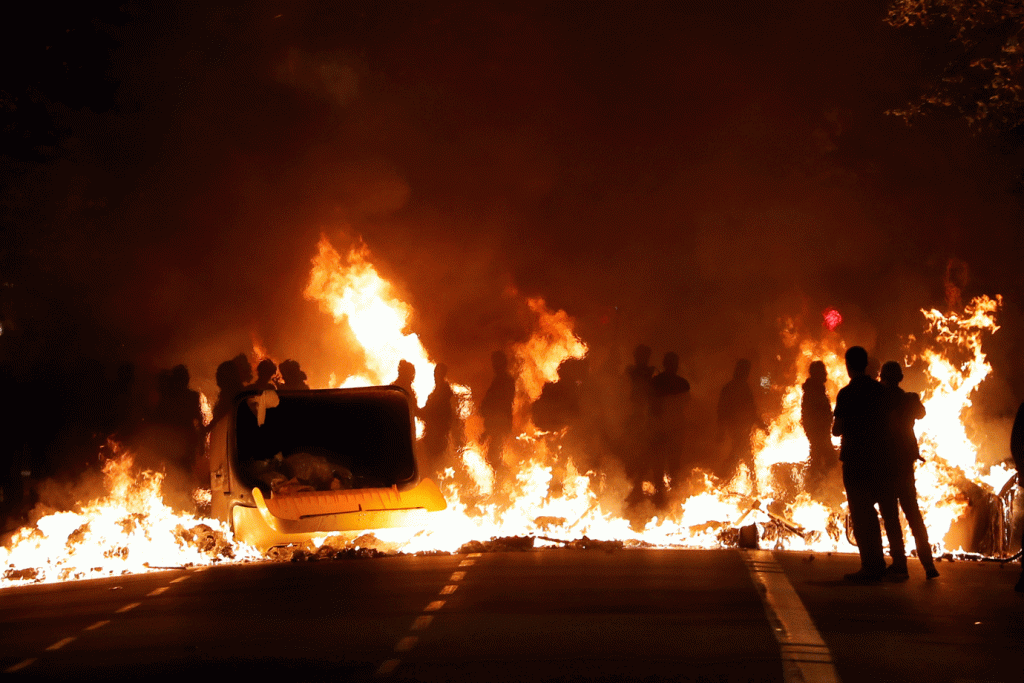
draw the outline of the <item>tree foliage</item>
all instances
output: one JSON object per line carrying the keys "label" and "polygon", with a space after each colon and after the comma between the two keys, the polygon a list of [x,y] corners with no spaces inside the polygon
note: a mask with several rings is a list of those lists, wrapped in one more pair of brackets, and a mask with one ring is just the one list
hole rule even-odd
{"label": "tree foliage", "polygon": [[888,111],[908,121],[937,110],[953,111],[967,119],[972,126],[1008,130],[1024,123],[1024,44],[1024,0],[892,0],[885,21],[894,27],[919,26],[947,37],[950,50],[939,77],[914,101],[903,108]]}

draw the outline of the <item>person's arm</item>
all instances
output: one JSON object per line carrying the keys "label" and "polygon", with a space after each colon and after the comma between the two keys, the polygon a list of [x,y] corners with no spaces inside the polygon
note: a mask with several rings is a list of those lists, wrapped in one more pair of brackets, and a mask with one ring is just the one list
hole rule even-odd
{"label": "person's arm", "polygon": [[844,427],[843,418],[844,409],[842,396],[844,395],[841,390],[837,398],[835,409],[833,416],[832,435],[835,436],[842,436]]}
{"label": "person's arm", "polygon": [[908,392],[908,411],[915,421],[923,418],[926,414],[926,410],[919,396],[916,392]]}

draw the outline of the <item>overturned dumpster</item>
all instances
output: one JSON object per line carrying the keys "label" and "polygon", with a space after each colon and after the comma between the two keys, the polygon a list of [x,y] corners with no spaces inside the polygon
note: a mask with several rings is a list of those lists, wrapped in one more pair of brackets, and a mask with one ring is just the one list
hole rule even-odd
{"label": "overturned dumpster", "polygon": [[427,524],[429,514],[447,507],[443,496],[434,481],[420,478],[414,451],[414,426],[409,398],[403,389],[389,386],[318,390],[245,392],[238,397],[234,409],[212,427],[209,449],[212,515],[230,524],[236,538],[267,552],[272,547],[299,543],[341,532]]}

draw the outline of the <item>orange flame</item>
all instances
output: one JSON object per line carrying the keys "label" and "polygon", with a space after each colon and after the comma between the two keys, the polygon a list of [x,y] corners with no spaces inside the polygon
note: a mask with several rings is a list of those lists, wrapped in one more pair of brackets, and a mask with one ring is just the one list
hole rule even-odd
{"label": "orange flame", "polygon": [[34,527],[26,527],[16,533],[7,547],[0,548],[1,586],[31,581],[48,582],[146,572],[170,566],[183,567],[227,561],[254,560],[260,558],[257,550],[233,541],[230,531],[220,521],[176,513],[163,502],[161,490],[163,475],[150,471],[135,473],[131,454],[121,453],[104,463],[103,470],[108,491],[107,495],[83,505],[80,511],[57,512],[42,517]]}
{"label": "orange flame", "polygon": [[329,312],[337,322],[346,321],[362,348],[365,358],[365,373],[357,377],[350,377],[342,382],[342,386],[382,384],[392,381],[396,375],[399,361],[404,359],[412,363],[417,370],[413,386],[421,408],[433,386],[433,365],[417,335],[406,331],[413,309],[396,296],[391,285],[379,275],[369,260],[369,249],[361,243],[351,249],[343,260],[326,237],[322,235],[304,297],[319,302],[322,310]]}

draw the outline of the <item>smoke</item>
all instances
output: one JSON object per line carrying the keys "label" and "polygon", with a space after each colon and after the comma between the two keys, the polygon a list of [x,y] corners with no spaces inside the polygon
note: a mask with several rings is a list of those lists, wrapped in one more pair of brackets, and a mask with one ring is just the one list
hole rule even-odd
{"label": "smoke", "polygon": [[[1013,307],[1024,293],[1016,274],[1018,200],[1009,192],[1012,162],[992,141],[957,134],[957,126],[938,121],[910,129],[884,115],[917,75],[912,45],[885,28],[876,9],[798,3],[786,10],[750,8],[743,13],[672,6],[628,8],[617,3],[590,3],[584,12],[560,4],[509,9],[493,3],[434,3],[400,10],[375,3],[262,3],[245,7],[155,8],[115,34],[110,75],[121,82],[111,112],[68,112],[67,159],[28,179],[54,188],[44,196],[25,194],[49,227],[37,243],[40,267],[19,269],[16,301],[5,308],[5,329],[39,330],[60,311],[61,327],[74,332],[76,352],[113,366],[128,359],[151,371],[185,362],[197,387],[213,398],[215,366],[261,340],[274,360],[298,359],[312,379],[345,372],[346,358],[333,321],[302,295],[319,236],[367,242],[376,266],[416,311],[412,323],[432,357],[449,365],[451,378],[482,394],[489,380],[489,353],[529,338],[521,300],[536,296],[572,316],[597,365],[624,368],[636,343],[681,354],[680,373],[692,382],[692,413],[706,415],[739,357],[751,358],[756,377],[786,375],[779,321],[792,320],[803,334],[821,334],[820,312],[833,305],[844,314],[843,336],[883,359],[900,358],[904,335],[920,331],[920,308],[952,305],[952,297],[1002,293]],[[1024,395],[1024,375],[1009,359],[1020,349],[1019,314],[1003,330],[1004,403]],[[13,363],[29,352],[3,334],[3,360]],[[47,306],[33,310],[28,294],[44,282]]]}

